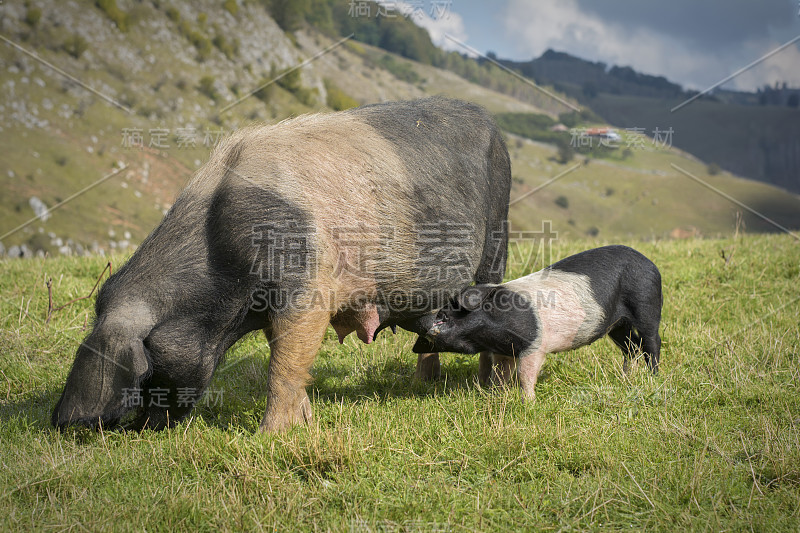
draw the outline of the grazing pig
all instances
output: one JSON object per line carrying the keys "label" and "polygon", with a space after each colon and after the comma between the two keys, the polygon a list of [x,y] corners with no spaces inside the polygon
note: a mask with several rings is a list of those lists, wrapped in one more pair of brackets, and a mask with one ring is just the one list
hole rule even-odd
{"label": "grazing pig", "polygon": [[533,398],[536,381],[547,354],[574,349],[591,343],[607,334],[623,351],[625,372],[634,351],[641,350],[653,374],[658,372],[661,340],[658,332],[662,305],[661,276],[655,265],[640,253],[628,247],[616,245],[592,249],[566,258],[538,272],[498,285],[483,285],[466,288],[437,313],[430,323],[426,341],[420,340],[414,349],[424,346],[428,349],[465,353],[492,351],[500,380],[509,380],[515,359],[520,383],[527,398]]}
{"label": "grazing pig", "polygon": [[[502,136],[490,116],[480,106],[439,97],[414,101],[377,104],[337,113],[305,115],[273,125],[242,129],[224,140],[179,196],[165,218],[98,293],[94,327],[80,346],[51,420],[57,428],[72,424],[114,426],[132,416],[131,427],[163,428],[183,419],[202,395],[227,349],[246,333],[260,328],[265,332],[271,351],[266,388],[267,408],[260,429],[276,431],[310,419],[312,412],[306,390],[311,365],[330,323],[341,339],[353,331],[368,344],[382,328],[399,326],[412,332],[425,333],[422,319],[472,283],[499,283],[504,275],[508,237],[506,223],[511,179],[509,158]],[[427,363],[438,360],[438,354],[427,354]]]}

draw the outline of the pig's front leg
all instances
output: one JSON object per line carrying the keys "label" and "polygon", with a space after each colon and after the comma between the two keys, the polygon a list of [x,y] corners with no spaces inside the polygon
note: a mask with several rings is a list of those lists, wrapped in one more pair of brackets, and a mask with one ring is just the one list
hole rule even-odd
{"label": "pig's front leg", "polygon": [[535,399],[535,387],[538,376],[545,361],[546,355],[545,351],[537,351],[532,353],[521,356],[518,361],[517,365],[518,377],[526,399],[531,401]]}

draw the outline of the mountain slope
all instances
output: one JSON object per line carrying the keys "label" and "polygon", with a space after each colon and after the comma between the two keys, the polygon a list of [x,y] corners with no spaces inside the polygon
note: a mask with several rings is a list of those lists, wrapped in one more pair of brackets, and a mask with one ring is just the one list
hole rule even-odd
{"label": "mountain slope", "polygon": [[708,94],[682,107],[686,101],[698,93],[686,90],[662,77],[642,74],[629,67],[609,66],[603,63],[589,61],[564,53],[548,50],[541,57],[525,62],[500,60],[504,64],[541,83],[551,84],[592,109],[610,123],[622,128],[673,129],[675,145],[704,160],[743,176],[774,185],[800,194],[800,109],[786,105],[766,105],[771,99],[761,93],[762,105],[741,105],[733,102],[759,101],[759,95],[719,91],[721,98]]}
{"label": "mountain slope", "polygon": [[[210,0],[175,4],[121,1],[116,5],[127,16],[126,31],[121,31],[111,15],[87,1],[0,4],[3,35],[116,102],[118,107],[10,45],[0,46],[0,138],[5,152],[0,164],[0,236],[34,217],[37,199],[51,208],[119,169],[125,169],[71,200],[44,219],[0,239],[1,251],[56,252],[108,251],[136,244],[151,231],[190,176],[207,158],[212,145],[226,132],[255,121],[276,122],[291,115],[349,105],[441,94],[475,101],[495,113],[544,113],[554,117],[554,107],[535,107],[544,97],[536,88],[515,80],[515,85],[492,82],[507,92],[503,93],[470,82],[449,71],[411,61],[367,44],[348,41],[293,72],[287,69],[333,45],[338,40],[307,25],[292,33],[285,33],[258,3],[243,3],[231,11]],[[707,235],[733,228],[732,205],[706,189],[693,192],[687,204],[683,179],[675,192],[660,195],[658,223],[643,224],[644,202],[622,202],[623,198],[650,194],[653,175],[676,174],[666,161],[677,161],[702,174],[703,166],[669,148],[667,160],[653,160],[647,151],[636,150],[624,160],[618,157],[607,163],[595,161],[511,206],[511,218],[519,229],[539,229],[543,218],[551,219],[562,235],[589,232],[602,238],[666,236],[674,228],[691,224]],[[525,194],[570,166],[550,161],[556,149],[509,137],[516,194]],[[757,197],[761,208],[800,212],[800,201],[778,190],[748,183],[736,186],[742,200]],[[609,186],[625,193],[598,196],[593,188],[596,180],[603,195]],[[723,174],[713,179],[722,187],[738,182]],[[553,196],[567,196],[569,208],[555,206]],[[780,220],[792,227],[800,227],[797,215]],[[252,91],[283,73],[284,77],[250,96]],[[41,19],[31,24],[30,9],[41,9]],[[754,219],[748,229],[771,230]],[[675,206],[698,210],[688,215]],[[622,209],[639,214],[622,217]],[[719,203],[719,209],[702,208]]]}

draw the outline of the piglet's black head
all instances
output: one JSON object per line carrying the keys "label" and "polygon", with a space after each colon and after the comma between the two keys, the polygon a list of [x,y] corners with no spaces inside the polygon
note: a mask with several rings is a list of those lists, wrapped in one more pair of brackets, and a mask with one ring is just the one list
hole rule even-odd
{"label": "piglet's black head", "polygon": [[432,325],[425,336],[414,347],[414,351],[418,353],[439,351],[465,353],[476,353],[482,351],[492,351],[496,353],[511,356],[517,355],[531,344],[536,330],[536,318],[528,297],[504,286],[494,286],[484,285],[466,288],[438,311]]}

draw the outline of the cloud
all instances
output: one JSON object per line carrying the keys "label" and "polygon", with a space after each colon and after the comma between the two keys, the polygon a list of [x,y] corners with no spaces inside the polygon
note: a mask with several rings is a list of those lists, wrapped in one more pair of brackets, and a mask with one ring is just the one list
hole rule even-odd
{"label": "cloud", "polygon": [[[502,14],[502,20],[509,39],[513,40],[520,57],[536,57],[549,48],[567,52],[586,59],[624,66],[630,66],[644,73],[665,76],[690,88],[702,90],[728,76],[751,61],[755,60],[781,44],[761,34],[751,39],[715,46],[709,36],[705,34],[703,45],[668,25],[653,26],[659,20],[651,20],[647,25],[639,19],[620,17],[618,21],[611,12],[604,13],[583,9],[577,0],[509,0]],[[752,89],[779,80],[795,84],[800,83],[800,70],[797,59],[800,53],[796,47],[790,47],[767,60],[764,64],[733,79],[724,88]],[[675,19],[674,24],[678,25],[680,21]]]}
{"label": "cloud", "polygon": [[444,36],[448,34],[462,42],[467,40],[467,34],[462,17],[456,13],[451,11],[447,11],[437,16],[432,17],[425,13],[423,17],[415,18],[414,22],[428,31],[431,37],[432,42],[437,46],[445,50],[455,50],[463,53],[465,51],[455,43]]}
{"label": "cloud", "polygon": [[[766,84],[772,86],[777,82],[785,82],[792,87],[800,87],[800,50],[795,46],[789,46],[757,65],[736,77],[732,82],[740,87],[753,88],[762,87]],[[761,39],[754,41],[749,41],[743,44],[743,49],[740,68],[759,58],[769,52],[777,49],[783,44],[771,39]]]}

